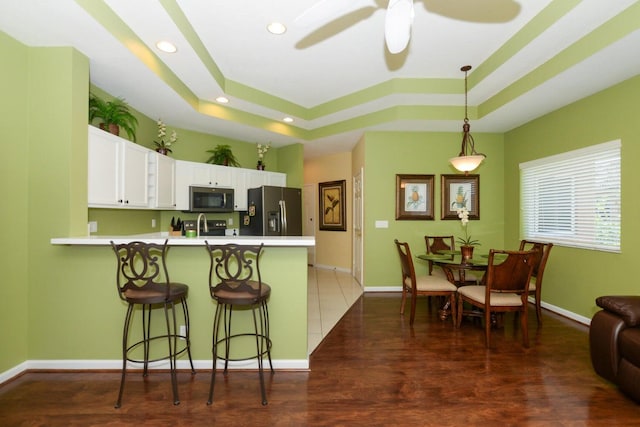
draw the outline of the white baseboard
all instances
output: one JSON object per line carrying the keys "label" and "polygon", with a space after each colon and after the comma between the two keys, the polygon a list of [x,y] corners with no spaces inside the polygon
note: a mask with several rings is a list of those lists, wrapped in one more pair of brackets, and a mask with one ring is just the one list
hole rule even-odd
{"label": "white baseboard", "polygon": [[[582,324],[589,326],[591,321],[591,319],[577,314],[564,309],[560,307],[549,304],[542,301],[541,304],[542,307],[552,312],[575,321]],[[363,291],[372,293],[381,292],[402,292],[402,287],[398,286],[369,287],[365,286]],[[529,302],[533,304],[536,301],[530,297]]]}
{"label": "white baseboard", "polygon": [[364,288],[364,292],[369,292],[373,293],[382,292],[398,292],[398,293],[402,292],[402,288],[401,286],[397,286],[375,287],[369,287],[365,286]]}
{"label": "white baseboard", "polygon": [[347,273],[351,274],[351,269],[345,268],[341,268],[333,266],[323,265],[318,264],[314,264],[313,267],[321,269],[338,271],[340,272]]}
{"label": "white baseboard", "polygon": [[[53,371],[58,370],[74,371],[89,370],[110,370],[119,371],[122,367],[122,360],[30,360],[23,363],[0,374],[0,385],[28,370],[49,370]],[[308,359],[292,360],[273,360],[273,369],[278,370],[305,371],[309,371],[309,363]],[[229,362],[229,369],[246,370],[258,370],[257,359],[252,359],[247,361]],[[195,370],[210,370],[212,366],[212,360],[193,360]],[[169,369],[169,361],[160,361],[149,364],[149,369]],[[179,360],[176,368],[187,371],[190,367],[188,360]],[[128,362],[128,368],[138,369],[143,366],[138,363]],[[223,362],[219,360],[217,364],[218,369],[224,367]],[[268,367],[268,360],[265,360],[265,367]]]}
{"label": "white baseboard", "polygon": [[0,385],[9,380],[17,376],[23,372],[27,369],[27,363],[29,362],[24,362],[4,372],[0,373]]}
{"label": "white baseboard", "polygon": [[[591,319],[577,314],[556,306],[546,303],[542,301],[540,306],[550,311],[560,315],[568,318],[582,324],[589,326],[591,322]],[[533,299],[528,300],[533,303]]]}

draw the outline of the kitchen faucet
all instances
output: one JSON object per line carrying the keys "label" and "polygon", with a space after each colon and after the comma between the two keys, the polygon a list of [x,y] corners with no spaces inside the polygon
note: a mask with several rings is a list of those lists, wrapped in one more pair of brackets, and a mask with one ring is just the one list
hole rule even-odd
{"label": "kitchen faucet", "polygon": [[208,232],[208,229],[206,217],[204,213],[199,213],[197,219],[197,226],[196,224],[197,230],[197,236],[199,239],[200,235],[200,220],[203,219],[204,221],[204,232]]}

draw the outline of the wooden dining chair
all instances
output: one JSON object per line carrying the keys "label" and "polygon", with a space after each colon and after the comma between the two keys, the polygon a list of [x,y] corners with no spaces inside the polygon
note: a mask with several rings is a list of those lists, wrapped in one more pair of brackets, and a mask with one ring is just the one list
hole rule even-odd
{"label": "wooden dining chair", "polygon": [[553,243],[545,243],[526,240],[521,240],[519,249],[520,251],[531,250],[537,250],[538,252],[536,256],[537,262],[535,263],[529,285],[529,294],[534,297],[536,310],[537,324],[542,325],[541,300],[541,293],[543,277],[546,265]]}
{"label": "wooden dining chair", "polygon": [[[441,251],[455,251],[455,240],[453,235],[447,236],[432,236],[426,235],[424,236],[427,254],[437,254]],[[433,261],[428,261],[428,275],[437,275],[446,279],[446,276],[442,269],[437,266],[434,267]],[[453,254],[450,258],[453,259]]]}
{"label": "wooden dining chair", "polygon": [[394,241],[398,251],[401,263],[402,281],[402,296],[400,313],[404,315],[404,312],[407,295],[411,295],[411,302],[410,325],[413,325],[415,319],[416,301],[418,296],[440,296],[448,298],[451,308],[452,316],[452,320],[455,326],[456,319],[455,310],[456,310],[455,297],[457,288],[445,278],[438,276],[425,274],[417,276],[414,268],[413,259],[409,245],[405,242],[399,242],[396,238]]}
{"label": "wooden dining chair", "polygon": [[[447,236],[432,236],[426,235],[424,236],[427,254],[437,254],[441,251],[455,251],[455,239],[453,235]],[[436,265],[434,269],[434,261],[428,261],[428,273],[431,275],[437,275],[444,278],[447,278],[445,273],[441,268]],[[473,283],[480,283],[482,276],[480,272],[468,271],[465,277],[466,281]],[[453,259],[455,255],[451,255],[451,259]]]}
{"label": "wooden dining chair", "polygon": [[[491,319],[493,313],[516,312],[520,315],[521,330],[524,347],[529,348],[527,313],[527,309],[529,289],[529,283],[536,260],[536,251],[508,251],[491,249],[489,254],[488,265],[484,285],[480,286],[474,285],[458,287],[457,327],[461,325],[463,310],[463,304],[466,302],[483,310],[485,327],[485,347],[490,348],[491,328],[492,324]],[[498,253],[507,257],[497,257]]]}

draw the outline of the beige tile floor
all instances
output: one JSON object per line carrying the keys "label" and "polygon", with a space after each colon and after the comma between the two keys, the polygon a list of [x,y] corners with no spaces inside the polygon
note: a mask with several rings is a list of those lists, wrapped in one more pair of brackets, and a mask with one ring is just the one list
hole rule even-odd
{"label": "beige tile floor", "polygon": [[362,288],[350,273],[340,272],[333,270],[308,267],[308,354],[312,353],[322,340],[326,336],[363,292]]}

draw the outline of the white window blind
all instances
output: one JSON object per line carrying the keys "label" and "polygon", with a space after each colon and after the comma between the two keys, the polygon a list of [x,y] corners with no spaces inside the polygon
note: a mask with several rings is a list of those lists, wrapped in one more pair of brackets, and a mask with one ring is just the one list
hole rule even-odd
{"label": "white window blind", "polygon": [[521,199],[520,204],[523,239],[551,242],[558,245],[614,252],[620,252],[621,206],[620,198],[621,164],[620,158],[621,141],[617,140],[520,164]]}

